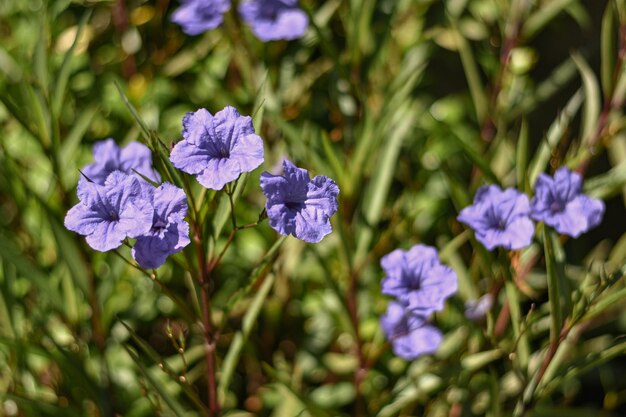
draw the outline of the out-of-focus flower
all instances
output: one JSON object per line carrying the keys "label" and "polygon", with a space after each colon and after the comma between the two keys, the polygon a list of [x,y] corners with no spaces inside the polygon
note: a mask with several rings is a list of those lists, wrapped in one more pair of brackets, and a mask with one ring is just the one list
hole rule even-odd
{"label": "out-of-focus flower", "polygon": [[81,171],[88,180],[81,177],[81,182],[90,180],[95,183],[100,185],[104,185],[106,179],[112,172],[117,170],[130,175],[135,175],[135,171],[149,179],[155,182],[160,182],[160,175],[152,168],[152,157],[150,149],[146,146],[137,142],[132,142],[123,148],[120,148],[113,139],[109,139],[95,143],[93,149],[94,163],[84,166]]}
{"label": "out-of-focus flower", "polygon": [[527,196],[512,188],[502,191],[497,185],[482,186],[477,192],[472,205],[465,208],[459,213],[458,220],[470,226],[475,232],[476,237],[487,249],[491,250],[500,245],[506,249],[520,249],[527,246],[531,243],[534,232],[534,225],[529,216],[530,208]]}
{"label": "out-of-focus flower", "polygon": [[169,255],[179,252],[190,243],[189,234],[189,225],[184,219],[188,211],[187,199],[183,190],[169,183],[165,183],[157,188],[145,189],[144,196],[147,194],[154,208],[151,229],[146,233],[138,237],[132,251],[132,256],[142,268],[148,269],[157,268],[163,264]]}
{"label": "out-of-focus flower", "polygon": [[106,251],[118,248],[126,237],[134,238],[142,235],[151,230],[154,210],[151,202],[143,195],[141,182],[134,176],[127,175],[120,171],[114,171],[107,178],[103,186],[86,180],[79,183],[77,192],[80,202],[69,210],[64,220],[65,228],[85,236],[88,244],[94,249],[100,251]]}
{"label": "out-of-focus flower", "polygon": [[382,293],[393,296],[410,310],[420,315],[426,316],[436,311],[441,311],[444,307],[445,300],[457,291],[457,275],[451,268],[440,263],[436,248],[419,244],[414,246],[408,251],[397,249],[386,255],[380,261],[386,275],[382,282]]}
{"label": "out-of-focus flower", "polygon": [[535,196],[531,202],[531,217],[552,227],[558,232],[573,237],[577,237],[600,224],[605,210],[605,204],[600,200],[591,198],[582,193],[582,177],[577,173],[571,171],[565,167],[561,167],[555,173],[554,177],[542,174],[538,177],[535,187]]}
{"label": "out-of-focus flower", "polygon": [[488,293],[476,300],[470,300],[466,301],[465,306],[465,316],[470,320],[478,321],[482,319],[493,306],[494,299],[492,294]]}
{"label": "out-of-focus flower", "polygon": [[172,15],[171,21],[181,26],[184,32],[189,35],[197,35],[217,27],[223,22],[223,14],[227,12],[231,6],[230,0],[182,0],[181,5]]}
{"label": "out-of-focus flower", "polygon": [[424,317],[414,314],[399,302],[392,301],[388,305],[387,311],[381,318],[381,325],[386,336],[390,342],[394,353],[398,356],[408,360],[414,359],[422,355],[434,353],[442,342],[443,336],[440,330],[435,327],[425,323]]}
{"label": "out-of-focus flower", "polygon": [[291,40],[303,37],[308,27],[308,18],[305,12],[299,8],[297,0],[253,0],[241,3],[239,7],[239,11],[244,21],[251,26],[253,32],[261,41],[265,42],[275,40]]}
{"label": "out-of-focus flower", "polygon": [[183,119],[183,140],[177,143],[171,152],[170,159],[174,166],[190,174],[194,175],[199,183],[209,189],[220,190],[228,183],[235,180],[244,172],[251,172],[263,163],[264,155],[262,139],[255,134],[251,117],[240,115],[235,108],[228,106],[213,116],[205,109],[200,109],[193,113],[188,113]]}
{"label": "out-of-focus flower", "polygon": [[332,231],[330,222],[330,218],[336,211],[338,207],[337,197],[339,193],[339,188],[333,180],[325,176],[317,176],[311,179],[307,170],[297,167],[286,159],[283,163],[284,176],[277,176],[265,172],[261,175],[260,182],[263,192],[267,198],[266,209],[271,227],[283,235],[291,234],[297,238],[307,242],[316,243]]}

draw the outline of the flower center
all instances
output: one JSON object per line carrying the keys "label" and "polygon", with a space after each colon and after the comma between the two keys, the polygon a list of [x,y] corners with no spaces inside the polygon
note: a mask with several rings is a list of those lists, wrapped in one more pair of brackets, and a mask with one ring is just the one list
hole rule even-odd
{"label": "flower center", "polygon": [[293,201],[286,201],[284,204],[288,209],[296,211],[303,209],[305,206],[305,204],[301,202]]}

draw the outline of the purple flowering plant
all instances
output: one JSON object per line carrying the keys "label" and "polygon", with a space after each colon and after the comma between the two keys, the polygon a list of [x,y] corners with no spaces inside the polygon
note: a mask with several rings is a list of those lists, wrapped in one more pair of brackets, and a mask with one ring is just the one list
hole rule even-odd
{"label": "purple flowering plant", "polygon": [[427,324],[428,317],[435,312],[442,311],[446,300],[457,291],[457,275],[453,270],[440,262],[437,250],[429,246],[418,244],[406,251],[397,249],[381,258],[381,265],[385,273],[381,286],[382,293],[394,297],[394,301],[388,304],[387,312],[381,317],[381,325],[387,338],[391,344],[395,354],[405,359],[410,360],[435,351],[443,339],[442,333],[434,326]]}
{"label": "purple flowering plant", "polygon": [[198,35],[209,30],[217,28],[223,21],[223,16],[231,7],[231,0],[181,0],[181,4],[179,8],[175,10],[171,17],[171,21],[181,26],[184,32],[188,35]]}
{"label": "purple flowering plant", "polygon": [[480,188],[476,193],[473,204],[463,209],[458,216],[459,221],[468,225],[474,230],[477,240],[490,250],[500,247],[510,250],[521,249],[531,244],[535,228],[530,216],[530,204],[527,196],[512,188],[503,190],[495,185],[488,185]]}
{"label": "purple flowering plant", "polygon": [[252,171],[261,165],[264,160],[263,140],[255,133],[251,117],[240,115],[235,108],[229,106],[213,115],[204,108],[188,114],[183,118],[183,140],[177,143],[171,151],[170,160],[175,167],[195,177],[200,184],[209,189],[220,190],[228,183],[234,181],[243,173]]}
{"label": "purple flowering plant", "polygon": [[[618,376],[626,346],[620,336],[624,298],[624,124],[626,16],[622,1],[594,2],[573,2],[554,8],[548,2],[463,2],[455,8],[445,2],[270,0],[211,0],[76,2],[53,0],[2,11],[4,64],[0,76],[0,310],[0,381],[7,394],[0,405],[1,415],[168,415],[211,416],[243,415],[448,416],[623,415],[625,385]],[[543,59],[558,45],[565,49],[568,91],[577,82],[576,68],[584,81],[568,102],[552,106],[565,93],[551,75],[525,68],[529,56]],[[576,53],[577,44],[564,35],[547,45],[544,38],[561,34],[551,21],[575,25],[586,17],[602,35],[586,55]],[[107,80],[127,80],[129,97],[111,100]],[[457,27],[452,49],[440,29]],[[20,38],[32,28],[42,37],[33,52],[32,37]],[[482,3],[498,3],[497,13],[485,17]],[[456,52],[464,65],[445,65]],[[119,115],[123,104],[131,109],[129,118]],[[593,64],[601,54],[602,72]],[[566,17],[576,7],[576,20]]]}
{"label": "purple flowering plant", "polygon": [[77,192],[80,202],[69,210],[65,218],[65,227],[86,237],[87,243],[94,249],[100,251],[107,251],[118,248],[126,238],[135,238],[144,234],[150,230],[152,224],[153,212],[152,202],[143,193],[139,179],[119,171],[114,171],[107,176],[104,186],[90,181],[80,181]]}
{"label": "purple flowering plant", "polygon": [[290,40],[301,38],[305,34],[308,27],[308,15],[298,6],[298,0],[247,0],[239,4],[239,11],[242,18],[250,27],[255,36],[264,42],[278,40]]}
{"label": "purple flowering plant", "polygon": [[271,227],[282,235],[292,235],[301,240],[312,243],[317,243],[332,231],[330,217],[337,211],[338,205],[337,197],[339,193],[339,188],[333,180],[325,176],[317,176],[311,179],[307,170],[298,167],[288,160],[284,160],[283,165],[284,175],[275,175],[265,172],[261,175],[261,188],[267,198],[266,211]]}
{"label": "purple flowering plant", "polygon": [[534,220],[543,222],[552,227],[558,232],[575,238],[600,224],[605,210],[605,204],[600,200],[592,198],[582,193],[582,178],[580,174],[571,171],[565,167],[561,167],[555,173],[553,177],[543,174],[539,176],[535,185],[535,193],[530,206],[530,215]]}
{"label": "purple flowering plant", "polygon": [[119,147],[114,139],[109,139],[95,143],[93,147],[93,154],[94,162],[85,166],[81,170],[82,174],[81,181],[87,179],[97,184],[104,185],[106,178],[114,171],[120,171],[129,175],[138,174],[138,179],[142,175],[152,181],[156,182],[160,182],[160,176],[155,170],[152,165],[152,155],[150,149],[145,145],[138,142],[132,142],[123,147]]}

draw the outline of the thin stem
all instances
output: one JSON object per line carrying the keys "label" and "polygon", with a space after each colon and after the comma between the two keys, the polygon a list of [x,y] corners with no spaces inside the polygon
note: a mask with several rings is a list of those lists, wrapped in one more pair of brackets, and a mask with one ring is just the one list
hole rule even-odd
{"label": "thin stem", "polygon": [[360,416],[365,415],[364,410],[364,404],[362,396],[361,387],[363,381],[367,375],[368,365],[363,352],[362,345],[362,341],[360,336],[358,314],[357,296],[358,282],[358,277],[357,273],[352,273],[351,276],[346,298],[348,311],[350,316],[351,323],[353,327],[357,354],[359,364],[354,376],[355,396],[355,416]]}
{"label": "thin stem", "polygon": [[216,341],[214,337],[209,294],[209,278],[203,246],[202,229],[194,220],[193,224],[194,232],[194,243],[198,266],[198,280],[200,287],[202,310],[202,318],[206,348],[205,357],[207,365],[207,373],[208,417],[220,416],[220,406],[217,397],[216,382],[215,345]]}

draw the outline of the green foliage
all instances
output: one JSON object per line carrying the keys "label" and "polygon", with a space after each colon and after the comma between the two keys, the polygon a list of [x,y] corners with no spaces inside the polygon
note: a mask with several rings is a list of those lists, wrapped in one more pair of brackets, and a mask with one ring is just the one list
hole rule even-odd
{"label": "green foliage", "polygon": [[[140,1],[2,0],[0,8],[0,415],[13,416],[194,416],[207,414],[206,346],[201,313],[203,291],[210,291],[216,339],[218,393],[225,415],[326,416],[472,416],[625,415],[624,361],[626,242],[626,119],[623,111],[626,94],[626,7],[623,1],[427,0],[300,0],[312,23],[304,39],[261,44],[241,22],[234,4],[221,28],[190,38],[168,20],[177,3]],[[139,139],[151,148],[161,176],[183,188],[193,203],[188,216],[201,226],[191,234],[209,248],[210,286],[199,283],[195,274],[201,266],[191,245],[157,271],[145,271],[131,263],[128,247],[109,253],[93,252],[80,237],[62,227],[65,214],[74,203],[80,168],[91,161],[92,144],[109,136],[124,144]],[[333,233],[316,246],[288,238],[279,239],[259,214],[265,203],[258,186],[260,170],[242,176],[225,195],[205,189],[169,163],[169,147],[179,139],[183,114],[203,106],[213,113],[227,104],[251,115],[267,151],[263,170],[271,171],[285,155],[302,167],[333,178],[340,187],[340,207],[333,219]],[[513,253],[486,251],[455,218],[472,200],[475,190],[489,182],[531,193],[537,177],[564,164],[585,174],[585,193],[604,199],[608,209],[601,227],[576,240],[560,237],[540,224],[533,245]],[[393,356],[377,322],[388,300],[380,294],[381,255],[420,242],[438,247],[442,258],[459,276],[459,292],[434,319],[446,335],[438,353],[409,362]],[[495,303],[481,322],[464,317],[464,302],[490,293]]]}

